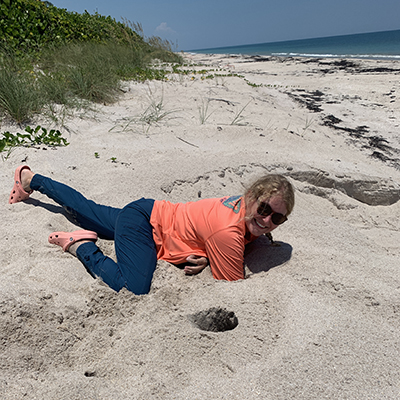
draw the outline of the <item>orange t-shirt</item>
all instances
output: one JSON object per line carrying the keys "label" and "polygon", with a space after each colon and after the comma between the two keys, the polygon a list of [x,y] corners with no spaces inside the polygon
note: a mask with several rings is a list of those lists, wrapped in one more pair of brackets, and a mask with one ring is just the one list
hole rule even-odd
{"label": "orange t-shirt", "polygon": [[176,264],[184,263],[189,255],[203,256],[209,259],[212,274],[215,279],[232,281],[244,278],[244,253],[245,245],[257,238],[247,231],[245,220],[245,206],[243,197],[239,196],[200,200],[196,202],[180,203],[171,203],[167,201],[155,201],[150,221],[153,228],[153,236],[157,250],[157,258]]}

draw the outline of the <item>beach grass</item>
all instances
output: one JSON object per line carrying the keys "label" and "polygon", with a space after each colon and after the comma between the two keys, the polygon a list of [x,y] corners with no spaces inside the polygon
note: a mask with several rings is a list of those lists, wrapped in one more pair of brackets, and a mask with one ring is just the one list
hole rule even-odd
{"label": "beach grass", "polygon": [[204,100],[203,98],[202,101],[201,106],[198,107],[199,112],[200,124],[202,125],[206,123],[206,122],[213,112],[208,112],[209,104],[210,100],[208,99]]}
{"label": "beach grass", "polygon": [[[0,32],[3,36],[0,40],[0,119],[8,118],[19,124],[26,124],[36,115],[47,110],[54,114],[55,105],[66,107],[80,107],[87,101],[107,104],[116,100],[121,92],[120,85],[122,80],[133,80],[142,81],[155,79],[162,80],[166,78],[166,71],[154,65],[154,59],[166,62],[181,63],[183,57],[173,52],[169,42],[156,37],[145,39],[140,24],[119,23],[111,18],[98,15],[71,13],[53,6],[32,0],[18,0],[2,6],[3,17],[0,22]],[[13,27],[16,15],[25,21],[19,28],[19,41],[15,37]],[[45,32],[39,27],[48,26]]]}
{"label": "beach grass", "polygon": [[35,112],[39,112],[42,108],[44,104],[44,100],[41,94],[36,80],[32,70],[28,68],[21,62],[9,55],[3,55],[0,66],[0,112],[9,116],[14,120],[19,123],[30,118]]}
{"label": "beach grass", "polygon": [[243,113],[244,111],[251,102],[253,100],[251,100],[237,112],[230,125],[237,125],[239,126],[246,125],[245,120],[244,122],[245,118],[243,115]]}
{"label": "beach grass", "polygon": [[151,65],[149,59],[150,54],[126,45],[117,45],[113,41],[105,44],[91,43],[76,43],[43,51],[40,58],[34,65],[22,61],[15,54],[3,53],[0,64],[0,115],[9,117],[17,123],[24,123],[30,120],[34,114],[42,112],[45,107],[49,108],[51,104],[60,104],[73,108],[81,99],[99,103],[111,103],[119,97],[121,80],[133,80],[142,81],[155,79],[165,80],[167,72]]}
{"label": "beach grass", "polygon": [[39,79],[43,82],[42,88],[47,96],[51,96],[48,100],[59,101],[63,103],[68,102],[68,97],[75,96],[81,99],[97,102],[111,102],[115,99],[119,84],[119,78],[117,72],[119,62],[113,62],[113,60],[118,58],[118,52],[114,51],[115,47],[112,43],[108,44],[84,43],[82,44],[74,44],[46,52],[39,63],[41,71],[44,72]]}
{"label": "beach grass", "polygon": [[143,133],[147,134],[152,126],[158,126],[160,122],[176,118],[171,115],[180,110],[168,110],[165,105],[164,98],[164,92],[158,96],[151,90],[149,85],[147,94],[148,104],[145,110],[141,113],[132,117],[127,117],[109,130],[111,131],[137,131],[137,127],[140,126]]}

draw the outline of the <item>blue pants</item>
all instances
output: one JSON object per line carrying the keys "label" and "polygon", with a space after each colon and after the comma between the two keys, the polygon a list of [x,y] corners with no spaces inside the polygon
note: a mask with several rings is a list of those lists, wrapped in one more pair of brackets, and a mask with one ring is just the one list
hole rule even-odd
{"label": "blue pants", "polygon": [[81,244],[77,250],[77,256],[91,274],[100,278],[114,290],[119,291],[124,287],[136,294],[145,294],[149,292],[152,278],[156,267],[157,260],[156,247],[153,239],[152,228],[149,221],[155,200],[142,198],[129,204],[122,209],[100,205],[86,198],[78,192],[70,187],[43,176],[35,174],[31,182],[31,188],[45,194],[63,207],[75,223],[84,229],[94,231],[102,238],[115,241],[115,247],[117,262],[103,255],[99,248],[92,242]]}

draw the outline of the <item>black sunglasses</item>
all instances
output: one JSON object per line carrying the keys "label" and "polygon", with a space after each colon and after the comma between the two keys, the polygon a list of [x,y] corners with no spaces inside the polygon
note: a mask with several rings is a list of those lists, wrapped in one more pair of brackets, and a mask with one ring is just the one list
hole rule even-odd
{"label": "black sunglasses", "polygon": [[280,213],[278,213],[274,212],[269,204],[265,202],[260,202],[257,209],[257,213],[261,216],[266,217],[270,215],[271,215],[271,221],[272,221],[274,225],[279,225],[287,221],[287,216]]}

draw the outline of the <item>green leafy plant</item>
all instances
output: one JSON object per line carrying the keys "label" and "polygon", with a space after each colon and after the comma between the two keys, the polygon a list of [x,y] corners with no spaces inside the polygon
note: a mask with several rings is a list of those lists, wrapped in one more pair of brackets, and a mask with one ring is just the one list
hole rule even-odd
{"label": "green leafy plant", "polygon": [[34,129],[28,126],[24,129],[26,133],[19,133],[13,134],[7,131],[8,132],[1,133],[0,144],[0,153],[5,152],[5,155],[2,154],[3,161],[8,159],[12,151],[17,147],[29,147],[37,145],[58,146],[66,146],[69,144],[65,138],[63,138],[59,130],[55,130],[53,129],[49,131],[41,126],[38,126]]}
{"label": "green leafy plant", "polygon": [[[26,132],[28,132],[28,146],[39,145],[43,144],[50,146],[65,146],[69,145],[66,139],[62,137],[61,131],[52,129],[49,132],[45,127],[38,126],[33,130],[29,125],[25,129]],[[39,133],[40,129],[43,132]]]}
{"label": "green leafy plant", "polygon": [[253,83],[248,80],[245,77],[244,80],[249,86],[256,88],[258,87],[262,87],[263,85],[264,84],[259,84]]}
{"label": "green leafy plant", "polygon": [[117,21],[109,16],[105,17],[97,13],[91,14],[87,12],[81,14],[74,12],[70,12],[65,9],[55,7],[51,3],[34,0],[3,0],[0,5],[0,31],[3,44],[21,54],[28,52],[33,53],[40,51],[43,47],[75,42],[95,41],[99,43],[109,40],[114,40],[120,43],[133,43],[141,47],[145,44],[143,38],[123,23]]}
{"label": "green leafy plant", "polygon": [[55,104],[67,107],[80,107],[88,101],[107,103],[116,100],[120,92],[120,80],[131,79],[141,81],[156,79],[165,80],[168,72],[152,64],[155,59],[167,62],[182,63],[182,57],[174,52],[168,42],[158,38],[144,38],[140,24],[130,24],[127,20],[122,23],[96,13],[92,15],[87,12],[81,14],[57,8],[50,3],[36,0],[1,0],[0,5],[0,118],[6,116],[19,123],[27,123],[35,114],[50,111],[54,119]]}

